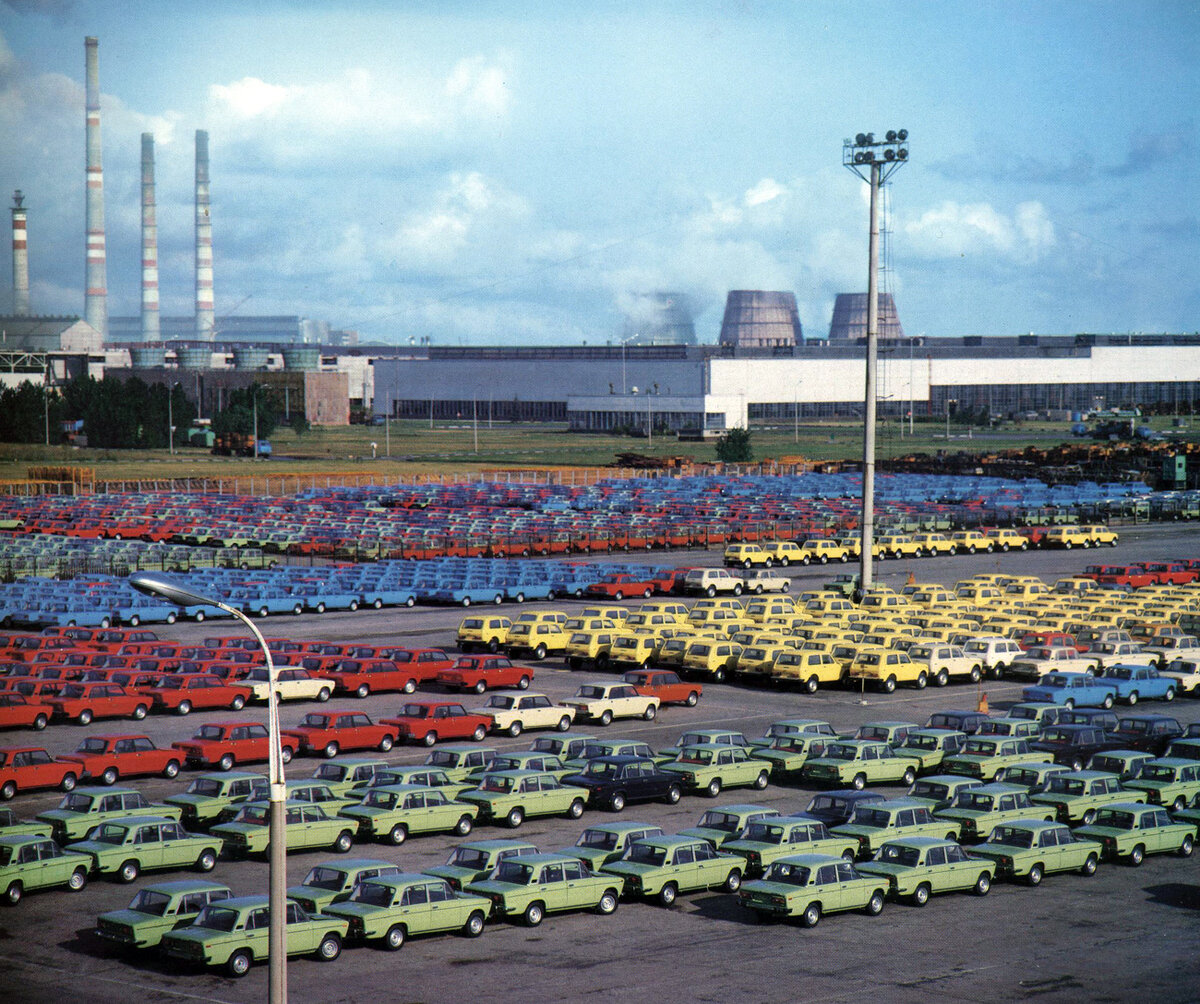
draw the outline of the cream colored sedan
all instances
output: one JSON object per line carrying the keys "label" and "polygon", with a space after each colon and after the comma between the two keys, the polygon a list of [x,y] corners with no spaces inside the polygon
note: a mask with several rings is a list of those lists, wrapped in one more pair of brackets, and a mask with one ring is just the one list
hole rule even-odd
{"label": "cream colored sedan", "polygon": [[575,696],[563,702],[562,706],[574,709],[577,718],[594,720],[603,726],[610,725],[614,718],[625,717],[636,717],[651,721],[655,718],[660,702],[658,697],[640,694],[633,685],[622,683],[607,684],[589,684],[581,686]]}
{"label": "cream colored sedan", "polygon": [[[306,669],[289,667],[277,667],[276,692],[280,700],[313,700],[324,702],[330,698],[334,686],[330,680],[314,676]],[[251,670],[246,677],[235,682],[252,688],[251,700],[264,701],[268,699],[270,688],[268,673],[265,667],[259,667]]]}
{"label": "cream colored sedan", "polygon": [[472,709],[472,713],[486,715],[492,719],[492,731],[505,733],[515,737],[527,728],[554,728],[560,731],[568,731],[575,716],[574,709],[554,704],[547,695],[528,691],[506,690],[494,692],[484,707]]}

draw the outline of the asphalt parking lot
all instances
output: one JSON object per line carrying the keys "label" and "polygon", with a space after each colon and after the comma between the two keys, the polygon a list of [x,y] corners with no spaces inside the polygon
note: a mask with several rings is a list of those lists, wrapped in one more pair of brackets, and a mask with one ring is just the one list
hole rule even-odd
{"label": "asphalt parking lot", "polygon": [[[290,992],[295,1001],[589,1000],[804,1001],[1073,1000],[1195,1000],[1200,982],[1200,859],[1152,856],[1139,869],[1105,864],[1094,878],[1055,874],[1036,889],[999,882],[986,898],[952,894],[935,898],[925,909],[890,902],[878,919],[851,912],[828,917],[815,929],[753,922],[728,894],[682,895],[673,910],[626,900],[611,918],[588,913],[552,916],[537,930],[496,922],[477,940],[448,936],[412,940],[398,953],[351,946],[332,965],[296,958],[289,963]],[[135,887],[95,879],[78,895],[58,890],[30,895],[17,907],[0,911],[0,986],[17,1001],[250,1001],[266,997],[267,971],[261,964],[242,980],[173,968],[158,959],[117,955],[90,932],[98,913],[126,906]],[[847,730],[872,719],[923,721],[936,709],[976,707],[975,685],[885,694],[822,690],[815,695],[711,685],[696,708],[669,707],[653,722],[618,722],[604,733],[668,746],[685,727],[729,727],[756,737],[779,718],[811,715]],[[1200,555],[1200,529],[1172,526],[1124,528],[1118,549],[961,557],[877,564],[877,578],[898,586],[911,570],[919,580],[946,584],[983,570],[1032,572],[1050,581],[1092,563]],[[420,608],[268,619],[262,626],[267,636],[451,646],[463,610]],[[755,802],[794,812],[806,806],[813,788],[772,786],[762,792],[729,790],[715,800],[687,795],[678,805],[630,806],[621,817],[590,812],[581,820],[531,819],[515,833],[546,851],[572,844],[587,824],[616,818],[654,822],[670,833],[691,825],[710,807],[730,802]],[[55,724],[37,737],[54,753],[70,752],[88,732],[146,732],[161,745],[189,737],[201,723],[226,716],[217,712],[95,724],[88,729]],[[455,837],[416,837],[401,847],[358,845],[354,852],[396,861],[413,872],[445,861]],[[566,671],[558,660],[540,663],[533,688],[561,700],[598,674]],[[239,893],[266,892],[265,863],[221,861],[212,875]],[[195,640],[216,634],[242,634],[238,624],[212,621],[157,629],[161,637]],[[354,706],[377,718],[396,712],[401,695],[374,695],[363,701],[337,700],[324,707]],[[993,713],[1020,699],[1020,684],[988,681],[984,685]],[[25,818],[58,804],[59,793],[20,795],[10,805]],[[1186,724],[1200,719],[1200,700],[1180,700],[1171,705],[1147,704],[1138,711],[1168,710]],[[334,855],[318,851],[289,858],[288,883],[298,883],[313,864]],[[789,569],[797,588],[811,588],[842,568]],[[681,565],[718,564],[719,553],[681,553],[645,559]],[[187,773],[174,781],[152,779],[136,782],[152,800],[183,788]],[[386,756],[395,763],[420,763],[427,750],[401,747]],[[313,704],[296,703],[281,708],[283,727],[296,723]],[[288,768],[289,777],[308,776],[322,761],[299,757]],[[499,749],[527,749],[534,735],[488,741]],[[506,836],[512,831],[479,827],[472,837]],[[4,743],[27,741],[32,734],[10,733]]]}

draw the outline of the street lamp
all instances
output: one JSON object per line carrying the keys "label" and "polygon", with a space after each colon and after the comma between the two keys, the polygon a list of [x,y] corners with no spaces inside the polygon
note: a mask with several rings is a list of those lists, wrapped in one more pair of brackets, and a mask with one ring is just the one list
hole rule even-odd
{"label": "street lamp", "polygon": [[173,421],[173,392],[176,387],[180,386],[180,382],[176,381],[168,387],[168,420],[169,442],[169,455],[174,455],[174,437],[175,427]]}
{"label": "street lamp", "polygon": [[865,592],[872,586],[872,561],[876,409],[875,390],[877,368],[878,318],[877,280],[879,235],[878,220],[879,189],[891,174],[908,159],[908,131],[903,129],[887,131],[884,141],[876,141],[873,133],[858,133],[853,140],[845,139],[843,145],[843,165],[870,184],[870,207],[867,342],[865,387],[862,514],[860,523],[862,544],[861,551],[860,591]]}
{"label": "street lamp", "polygon": [[287,999],[286,950],[286,844],[285,811],[286,794],[283,753],[280,734],[276,688],[277,676],[269,648],[262,634],[249,618],[239,610],[222,602],[195,592],[163,575],[149,572],[138,572],[129,576],[129,585],[142,593],[163,598],[180,606],[206,605],[216,607],[242,622],[252,633],[265,656],[268,675],[269,785],[269,867],[268,996],[269,1004],[285,1004]]}

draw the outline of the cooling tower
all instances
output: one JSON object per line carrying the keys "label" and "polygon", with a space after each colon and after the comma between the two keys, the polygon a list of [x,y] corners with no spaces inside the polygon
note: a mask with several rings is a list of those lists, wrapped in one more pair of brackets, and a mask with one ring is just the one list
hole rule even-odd
{"label": "cooling tower", "polygon": [[[832,342],[867,338],[867,293],[841,293],[836,298],[828,337]],[[901,339],[905,337],[897,313],[892,293],[879,292],[878,297],[878,337],[882,339]]]}
{"label": "cooling tower", "polygon": [[107,336],[106,260],[103,187],[103,176],[101,156],[100,101],[98,74],[98,38],[88,36],[85,40],[86,70],[86,272],[85,321],[105,340]]}
{"label": "cooling tower", "polygon": [[685,294],[673,292],[653,292],[637,295],[627,310],[622,341],[630,345],[692,345],[697,344],[691,306]]}
{"label": "cooling tower", "polygon": [[794,293],[781,291],[761,291],[735,290],[729,291],[719,339],[720,344],[748,348],[770,348],[795,345],[803,343],[803,334]]}
{"label": "cooling tower", "polygon": [[18,189],[13,196],[14,204],[11,210],[12,218],[13,301],[13,312],[15,316],[28,316],[30,312],[28,256],[27,247],[27,214],[23,204],[23,193]]}

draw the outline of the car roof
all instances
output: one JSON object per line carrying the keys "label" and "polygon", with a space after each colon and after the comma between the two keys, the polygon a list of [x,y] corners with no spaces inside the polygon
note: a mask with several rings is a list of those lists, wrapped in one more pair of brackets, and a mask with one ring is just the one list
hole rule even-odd
{"label": "car roof", "polygon": [[623,833],[641,829],[654,828],[662,829],[659,825],[641,821],[626,821],[620,822],[599,823],[587,826],[585,831],[600,831],[608,833]]}
{"label": "car roof", "polygon": [[886,845],[898,845],[916,848],[925,848],[935,846],[957,845],[956,841],[940,837],[926,836],[908,836],[886,839]]}
{"label": "car roof", "polygon": [[140,887],[140,891],[147,891],[160,892],[168,894],[174,894],[213,890],[229,890],[229,887],[219,882],[196,879],[182,879],[153,883]]}

